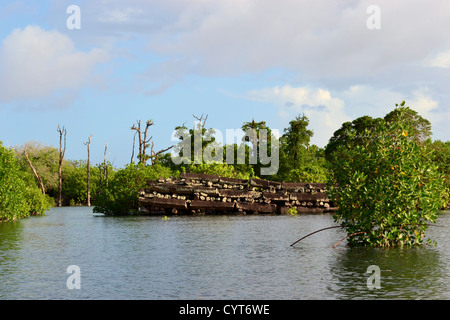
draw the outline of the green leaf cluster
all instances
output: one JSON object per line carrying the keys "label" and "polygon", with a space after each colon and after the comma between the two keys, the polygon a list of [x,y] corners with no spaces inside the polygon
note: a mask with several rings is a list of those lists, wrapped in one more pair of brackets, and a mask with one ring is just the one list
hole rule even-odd
{"label": "green leaf cluster", "polygon": [[53,202],[51,198],[43,194],[38,187],[33,177],[22,169],[15,157],[14,150],[4,147],[0,140],[0,222],[5,221],[12,221],[29,216],[31,214],[43,214],[52,206]]}
{"label": "green leaf cluster", "polygon": [[332,174],[329,181],[329,195],[338,206],[338,210],[334,217],[346,230],[349,237],[348,242],[352,245],[364,245],[385,247],[396,246],[411,246],[423,243],[428,224],[435,222],[440,208],[448,202],[449,189],[444,180],[444,175],[434,160],[435,155],[430,138],[425,141],[417,139],[415,127],[410,121],[397,121],[408,113],[408,108],[401,106],[394,111],[399,116],[395,119],[379,121],[364,129],[347,126],[344,133],[347,138],[345,143],[335,145],[329,165]]}
{"label": "green leaf cluster", "polygon": [[313,144],[310,144],[310,140],[313,136],[313,131],[307,128],[309,124],[309,120],[305,115],[299,116],[289,122],[289,127],[284,129],[284,133],[280,140],[280,168],[278,174],[271,179],[282,181],[281,180],[289,182],[310,182],[323,183],[327,181],[328,177],[328,171],[326,167],[326,161],[324,155],[324,150]]}
{"label": "green leaf cluster", "polygon": [[145,187],[148,180],[155,180],[159,178],[167,178],[171,177],[173,173],[170,169],[159,164],[149,165],[131,163],[124,168],[117,171],[109,180],[107,187],[106,185],[97,193],[95,205],[92,211],[108,215],[117,216],[121,215],[138,214],[138,200],[139,190]]}

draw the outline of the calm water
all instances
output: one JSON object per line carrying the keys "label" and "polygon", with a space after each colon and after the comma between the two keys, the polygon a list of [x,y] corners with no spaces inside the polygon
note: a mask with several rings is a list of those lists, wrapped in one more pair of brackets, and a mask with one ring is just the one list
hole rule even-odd
{"label": "calm water", "polygon": [[[160,217],[93,217],[91,208],[84,207],[52,208],[46,216],[32,217],[13,223],[0,223],[0,299],[237,299],[450,299],[450,248],[449,244],[450,212],[443,212],[437,223],[449,228],[430,227],[427,236],[438,241],[438,246],[408,249],[382,249],[348,248],[343,241],[335,250],[331,246],[346,235],[338,228],[318,233],[300,242],[293,248],[290,244],[312,231],[334,225],[330,215],[282,216],[234,216],[172,217],[166,222]],[[367,268],[372,264],[380,267],[381,288],[370,290],[367,286]],[[71,274],[66,271],[69,265],[77,265],[80,269],[81,288],[69,290],[65,282]]]}

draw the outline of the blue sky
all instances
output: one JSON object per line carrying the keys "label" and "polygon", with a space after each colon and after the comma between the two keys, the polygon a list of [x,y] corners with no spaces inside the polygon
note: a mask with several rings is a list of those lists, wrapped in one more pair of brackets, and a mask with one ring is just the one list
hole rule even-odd
{"label": "blue sky", "polygon": [[[208,114],[207,126],[225,133],[226,129],[239,129],[247,120],[266,121],[271,128],[282,132],[298,114],[303,113],[310,118],[310,128],[315,132],[312,142],[322,147],[343,122],[365,115],[380,117],[391,111],[396,103],[406,100],[406,104],[431,121],[434,139],[449,140],[450,100],[450,4],[447,0],[347,1],[320,1],[188,0],[121,1],[115,0],[55,1],[2,1],[0,5],[0,138],[6,146],[20,146],[31,139],[47,145],[59,146],[58,124],[67,128],[67,145],[66,158],[77,160],[87,158],[85,142],[92,133],[91,156],[94,163],[102,162],[105,143],[109,145],[109,160],[120,167],[129,162],[131,156],[133,133],[129,128],[138,120],[152,119],[156,124],[149,130],[157,151],[175,143],[171,138],[174,128],[184,123],[188,126],[194,125],[194,115]],[[80,29],[68,29],[66,22],[71,15],[66,10],[72,4],[80,8]],[[368,20],[379,24],[375,29],[368,27]],[[372,5],[380,10],[376,13],[367,9]]]}

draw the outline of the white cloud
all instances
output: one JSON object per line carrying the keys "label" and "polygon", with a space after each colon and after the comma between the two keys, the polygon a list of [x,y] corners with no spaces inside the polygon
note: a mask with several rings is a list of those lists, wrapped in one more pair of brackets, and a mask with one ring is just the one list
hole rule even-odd
{"label": "white cloud", "polygon": [[143,13],[142,9],[133,8],[131,7],[127,7],[129,8],[121,9],[118,8],[110,10],[107,10],[100,15],[98,19],[98,21],[102,22],[106,22],[119,23],[128,22],[132,21],[137,18]]}
{"label": "white cloud", "polygon": [[446,121],[449,119],[443,118],[438,110],[439,102],[433,98],[427,88],[420,88],[413,91],[407,105],[416,111],[423,117],[428,120],[432,123],[437,123],[443,120]]}
{"label": "white cloud", "polygon": [[341,127],[344,122],[353,120],[366,114],[372,117],[383,117],[395,108],[395,104],[405,100],[407,106],[416,111],[423,117],[431,122],[432,128],[439,127],[448,120],[448,110],[439,108],[439,101],[432,96],[432,92],[427,87],[419,87],[407,93],[400,92],[387,88],[377,88],[366,85],[354,85],[342,91],[333,93],[323,88],[301,87],[293,87],[289,85],[285,85],[248,91],[245,95],[245,99],[271,104],[277,107],[280,120],[286,125],[299,114],[305,114],[310,120],[310,127],[314,132],[314,136],[311,142],[324,147],[335,131]]}
{"label": "white cloud", "polygon": [[[161,93],[173,84],[184,80],[186,75],[211,76],[215,77],[248,74],[262,74],[266,71],[276,69],[285,71],[298,77],[303,81],[319,83],[323,86],[347,88],[356,83],[369,83],[377,85],[400,82],[394,77],[403,75],[409,79],[401,81],[415,85],[419,82],[448,82],[444,75],[439,74],[442,80],[435,78],[434,70],[424,70],[423,63],[431,54],[450,48],[450,39],[447,32],[450,28],[450,5],[448,0],[434,0],[427,2],[420,0],[380,0],[375,3],[371,0],[334,1],[324,0],[311,1],[305,0],[256,1],[252,0],[179,0],[175,1],[157,0],[132,0],[125,2],[117,0],[99,0],[87,2],[82,6],[84,26],[97,43],[106,38],[116,44],[121,41],[120,48],[129,51],[130,55],[146,58],[147,67],[137,85],[149,94]],[[380,7],[381,29],[371,30],[367,29],[368,7],[375,4]],[[434,57],[433,65],[448,68],[447,55],[443,53]],[[147,49],[132,53],[135,46]],[[147,42],[142,47],[140,41]]]}
{"label": "white cloud", "polygon": [[450,50],[446,51],[440,52],[439,53],[431,58],[427,59],[425,63],[426,66],[444,68],[450,68]]}
{"label": "white cloud", "polygon": [[299,87],[293,87],[290,85],[285,85],[281,87],[279,85],[272,88],[266,88],[259,90],[252,90],[247,93],[247,98],[257,101],[273,103],[280,106],[286,106],[295,105],[300,106],[307,105],[312,107],[327,106],[336,109],[341,109],[344,104],[342,100],[338,98],[333,98],[328,90],[319,88]]}
{"label": "white cloud", "polygon": [[353,85],[346,89],[339,95],[345,100],[347,113],[354,119],[365,115],[369,115],[372,117],[383,117],[394,108],[396,103],[399,103],[406,99],[405,95],[400,92],[392,90],[388,88],[378,88],[368,85]]}
{"label": "white cloud", "polygon": [[0,52],[0,102],[11,102],[15,100],[43,99],[53,95],[60,95],[68,92],[71,96],[82,86],[90,82],[94,67],[98,63],[105,62],[108,58],[107,53],[100,49],[93,49],[88,52],[77,51],[71,39],[57,31],[46,31],[37,26],[28,26],[24,29],[16,29],[3,40]]}
{"label": "white cloud", "polygon": [[343,122],[351,120],[347,115],[344,109],[345,105],[344,101],[338,97],[334,97],[328,90],[320,88],[300,87],[293,87],[289,85],[285,85],[281,87],[279,85],[272,88],[265,88],[258,90],[247,91],[246,98],[250,100],[273,104],[278,107],[278,114],[282,121],[286,124],[300,114],[304,114],[309,118],[310,122],[309,126],[314,132],[314,136],[311,140],[311,142],[320,146],[325,146],[332,135],[341,126]]}
{"label": "white cloud", "polygon": [[395,108],[395,104],[405,101],[407,106],[418,112],[421,116],[433,122],[441,121],[438,108],[439,103],[436,99],[432,97],[432,93],[430,89],[426,87],[419,87],[406,92],[402,92],[387,88],[378,88],[367,85],[353,85],[338,95],[345,101],[345,109],[352,118],[356,118],[365,115],[369,115],[373,117],[383,117]]}
{"label": "white cloud", "polygon": [[172,11],[158,38],[150,40],[150,49],[155,53],[170,56],[176,59],[182,58],[196,67],[195,71],[200,74],[213,75],[234,74],[242,72],[259,72],[270,68],[279,67],[317,77],[344,76],[371,76],[395,65],[407,65],[419,62],[438,48],[450,43],[446,30],[450,29],[450,21],[448,17],[450,10],[447,0],[434,0],[433,5],[419,0],[397,1],[378,1],[381,17],[381,30],[371,30],[367,28],[366,21],[369,16],[366,10],[373,2],[368,0],[342,2],[322,0],[314,1],[253,1],[247,0],[233,1],[225,0],[206,3],[195,0],[190,6],[178,5],[179,11]]}

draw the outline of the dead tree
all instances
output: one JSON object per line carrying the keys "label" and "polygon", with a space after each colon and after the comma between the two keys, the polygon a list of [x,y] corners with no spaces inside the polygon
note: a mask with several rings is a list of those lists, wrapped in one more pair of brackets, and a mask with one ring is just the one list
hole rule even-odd
{"label": "dead tree", "polygon": [[197,120],[199,121],[194,124],[193,137],[194,164],[195,163],[202,163],[203,161],[203,150],[207,144],[211,142],[212,141],[206,141],[209,139],[204,139],[204,136],[207,131],[205,128],[205,126],[208,116],[208,114],[206,114],[206,118],[203,113],[200,117],[198,117],[194,115],[192,116]]}
{"label": "dead tree", "polygon": [[108,188],[108,173],[107,158],[107,152],[108,146],[107,142],[105,147],[104,154],[104,163],[103,174],[106,188],[107,186]]}
{"label": "dead tree", "polygon": [[[204,114],[203,114],[199,117],[198,117],[194,115],[192,116],[199,121],[199,125],[202,130],[205,126],[208,116],[208,113],[204,119]],[[202,122],[203,120],[203,124]]]}
{"label": "dead tree", "polygon": [[[175,146],[173,145],[165,149],[163,149],[157,152],[154,151],[154,142],[150,143],[152,136],[148,138],[148,130],[150,126],[154,125],[154,122],[151,120],[147,120],[145,129],[142,132],[141,125],[141,121],[137,119],[137,125],[133,124],[131,129],[136,131],[133,138],[133,146],[131,159],[131,163],[133,163],[136,135],[138,136],[139,144],[139,151],[138,158],[140,163],[146,164],[147,160],[151,158],[152,165],[156,163],[159,155],[164,152],[169,150]],[[150,155],[147,155],[147,148],[150,148]]]}
{"label": "dead tree", "polygon": [[87,161],[87,206],[88,206],[92,205],[90,203],[90,145],[91,143],[92,133],[90,137],[89,137],[87,142],[83,144],[87,145],[88,158]]}
{"label": "dead tree", "polygon": [[133,162],[135,147],[135,143],[136,135],[138,132],[136,131],[133,137],[133,141],[132,152],[130,163],[130,166]]}
{"label": "dead tree", "polygon": [[[59,123],[58,126],[57,131],[59,132],[60,138],[59,158],[58,175],[59,179],[58,194],[58,204],[57,202],[58,207],[62,207],[62,165],[65,153],[66,147],[66,137],[67,131],[64,127],[61,129]],[[64,144],[63,141],[63,137],[64,139]]]}
{"label": "dead tree", "polygon": [[[146,125],[146,126],[143,132],[142,133],[141,125],[141,121],[137,119],[137,126],[134,124],[132,125],[131,130],[135,130],[139,140],[139,152],[138,156],[139,162],[145,164],[148,159],[148,157],[146,154],[146,149],[150,146],[149,143],[151,141],[152,137],[151,137],[147,139],[148,130],[150,126],[154,125],[154,122],[151,120],[147,120]],[[133,161],[134,149],[134,139],[133,141],[133,152],[131,161]]]}
{"label": "dead tree", "polygon": [[31,160],[29,158],[26,148],[25,148],[23,152],[29,165],[33,172],[36,178],[37,179],[41,189],[42,192],[45,196],[45,188],[43,183],[42,180],[38,174],[36,170],[32,164]]}
{"label": "dead tree", "polygon": [[152,165],[157,163],[158,157],[160,154],[169,150],[175,146],[173,145],[165,149],[161,150],[157,152],[156,152],[153,150],[154,144],[152,141],[151,149],[151,153],[150,157],[152,164]]}

